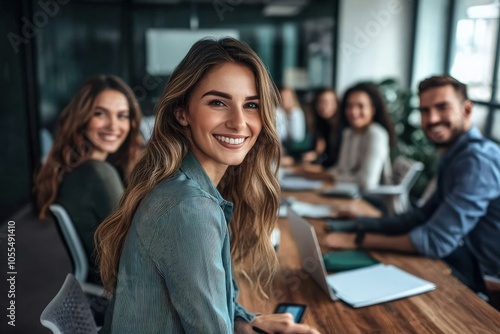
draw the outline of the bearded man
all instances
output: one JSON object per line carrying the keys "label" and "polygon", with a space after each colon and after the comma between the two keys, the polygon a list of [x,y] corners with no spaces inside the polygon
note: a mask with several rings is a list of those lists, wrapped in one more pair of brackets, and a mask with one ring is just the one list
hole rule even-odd
{"label": "bearded man", "polygon": [[497,144],[483,137],[478,129],[470,124],[474,104],[468,99],[466,85],[449,76],[433,76],[422,81],[419,85],[421,124],[426,136],[440,152],[436,191],[422,207],[397,216],[377,219],[360,217],[352,222],[351,233],[329,233],[324,240],[324,244],[333,248],[364,248],[390,250],[415,253],[425,256],[444,260],[451,268],[454,275],[473,290],[489,297],[491,303],[498,308],[498,297],[500,289],[500,150]]}

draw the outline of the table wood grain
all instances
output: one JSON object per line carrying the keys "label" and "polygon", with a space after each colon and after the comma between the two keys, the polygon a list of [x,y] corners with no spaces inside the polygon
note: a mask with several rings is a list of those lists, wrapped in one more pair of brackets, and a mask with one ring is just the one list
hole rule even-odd
{"label": "table wood grain", "polygon": [[[340,301],[333,301],[326,295],[306,272],[300,269],[300,259],[286,219],[280,218],[278,223],[281,233],[281,242],[277,253],[280,264],[279,272],[275,278],[269,299],[264,299],[257,294],[247,280],[239,276],[237,278],[240,289],[239,302],[250,311],[258,313],[272,313],[279,302],[301,303],[308,306],[303,322],[315,327],[322,333],[340,333],[344,334],[369,333],[416,333],[484,334],[489,333],[500,334],[500,313],[451,275],[451,270],[441,261],[418,256],[391,252],[369,252],[383,263],[395,265],[413,274],[436,284],[436,290],[419,295],[367,307],[355,309]],[[378,211],[362,200],[343,200],[320,197],[311,192],[286,192],[283,196],[292,196],[299,200],[308,201],[315,203],[329,203],[342,207],[348,207],[361,213],[374,216],[378,215]],[[319,238],[325,235],[323,220],[308,219],[315,228]]]}

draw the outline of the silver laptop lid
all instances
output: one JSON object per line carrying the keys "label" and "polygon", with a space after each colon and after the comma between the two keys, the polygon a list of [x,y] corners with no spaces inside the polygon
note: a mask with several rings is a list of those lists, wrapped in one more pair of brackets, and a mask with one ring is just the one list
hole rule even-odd
{"label": "silver laptop lid", "polygon": [[332,300],[336,300],[338,299],[328,284],[326,278],[327,273],[325,268],[316,234],[313,226],[309,224],[306,220],[301,217],[288,207],[288,219],[292,234],[297,246],[301,262],[301,266],[304,271],[310,274],[319,286],[329,295]]}

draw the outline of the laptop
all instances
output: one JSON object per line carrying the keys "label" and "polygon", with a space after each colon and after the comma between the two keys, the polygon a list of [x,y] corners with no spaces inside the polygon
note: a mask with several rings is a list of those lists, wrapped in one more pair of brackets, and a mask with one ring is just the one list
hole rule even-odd
{"label": "laptop", "polygon": [[334,290],[329,285],[326,278],[327,274],[323,260],[318,240],[313,226],[288,207],[288,219],[293,237],[296,243],[301,261],[302,268],[311,275],[314,280],[321,288],[325,292],[330,296],[331,300],[338,300]]}
{"label": "laptop", "polygon": [[355,308],[368,306],[411,296],[433,290],[436,286],[431,282],[424,280],[394,266],[381,263],[358,269],[350,270],[328,275],[324,263],[314,227],[296,213],[289,207],[288,212],[288,219],[292,234],[297,246],[303,270],[310,274],[313,279],[330,298],[335,301],[340,299]]}

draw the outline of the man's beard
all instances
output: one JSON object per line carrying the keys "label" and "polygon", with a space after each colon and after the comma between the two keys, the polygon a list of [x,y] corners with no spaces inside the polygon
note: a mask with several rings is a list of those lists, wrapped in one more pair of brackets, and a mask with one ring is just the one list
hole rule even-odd
{"label": "man's beard", "polygon": [[427,126],[427,130],[435,126],[439,126],[440,125],[445,126],[451,129],[451,135],[449,139],[445,141],[440,142],[436,142],[427,136],[427,132],[426,135],[427,139],[438,148],[448,148],[452,146],[457,140],[465,131],[463,124],[460,125],[455,127],[451,128],[451,126],[448,122],[441,122],[439,123],[438,123]]}

